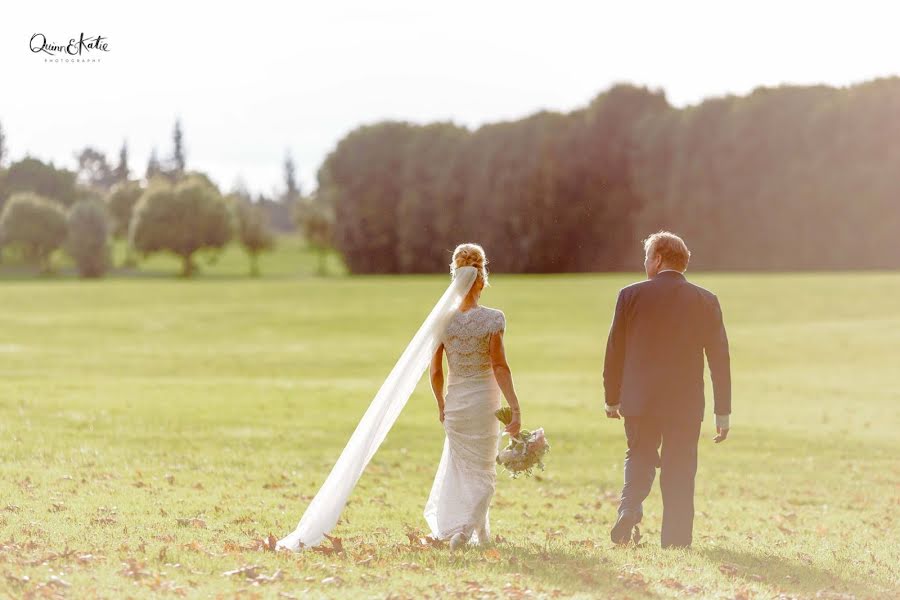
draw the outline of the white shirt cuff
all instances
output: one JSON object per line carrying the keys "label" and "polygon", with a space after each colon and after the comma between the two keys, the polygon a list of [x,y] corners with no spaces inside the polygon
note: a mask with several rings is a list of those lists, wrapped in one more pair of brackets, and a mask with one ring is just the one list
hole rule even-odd
{"label": "white shirt cuff", "polygon": [[607,414],[613,414],[614,412],[618,412],[620,408],[620,404],[612,405],[607,404],[606,403],[605,408]]}
{"label": "white shirt cuff", "polygon": [[730,415],[716,415],[716,427],[722,429],[730,429]]}

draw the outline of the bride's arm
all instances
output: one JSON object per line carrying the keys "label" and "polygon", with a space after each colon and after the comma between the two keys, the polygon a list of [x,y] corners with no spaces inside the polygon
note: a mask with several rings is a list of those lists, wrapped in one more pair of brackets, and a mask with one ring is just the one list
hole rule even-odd
{"label": "bride's arm", "polygon": [[444,422],[444,383],[443,360],[443,344],[440,344],[433,355],[430,368],[430,378],[432,390],[438,405],[440,422]]}
{"label": "bride's arm", "polygon": [[520,405],[514,387],[510,368],[506,359],[503,341],[503,329],[492,334],[490,340],[490,355],[492,367],[496,380],[513,413],[512,420],[505,430],[512,435],[517,435],[521,427]]}

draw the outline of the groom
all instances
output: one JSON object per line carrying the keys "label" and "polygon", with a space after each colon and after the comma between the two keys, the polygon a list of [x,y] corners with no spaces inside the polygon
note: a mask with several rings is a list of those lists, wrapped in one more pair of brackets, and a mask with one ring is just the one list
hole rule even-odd
{"label": "groom", "polygon": [[730,361],[727,337],[718,300],[714,294],[687,281],[684,274],[691,254],[681,237],[662,231],[644,240],[646,280],[624,288],[619,293],[606,351],[604,373],[607,417],[617,419],[623,416],[627,445],[624,467],[624,483],[617,520],[611,532],[612,542],[623,544],[631,540],[633,530],[642,517],[642,502],[649,494],[658,466],[663,503],[661,542],[663,547],[688,547],[692,543],[694,484],[697,467],[697,448],[704,411],[704,351],[708,360],[713,384],[717,434],[714,440],[718,444],[728,436],[731,407]]}

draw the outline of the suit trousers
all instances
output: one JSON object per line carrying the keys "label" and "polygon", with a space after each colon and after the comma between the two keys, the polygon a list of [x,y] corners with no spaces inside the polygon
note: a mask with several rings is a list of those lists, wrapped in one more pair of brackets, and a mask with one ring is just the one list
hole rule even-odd
{"label": "suit trousers", "polygon": [[627,448],[624,464],[624,482],[618,514],[631,513],[639,522],[643,514],[642,504],[651,491],[656,469],[660,467],[660,485],[663,503],[663,515],[661,537],[661,546],[690,546],[692,541],[695,477],[697,469],[697,453],[701,421],[696,419],[665,416],[624,417]]}

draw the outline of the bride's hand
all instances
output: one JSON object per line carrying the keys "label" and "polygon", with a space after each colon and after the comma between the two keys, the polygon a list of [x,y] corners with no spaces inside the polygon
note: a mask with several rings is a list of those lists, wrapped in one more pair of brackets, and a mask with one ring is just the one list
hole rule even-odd
{"label": "bride's hand", "polygon": [[505,429],[505,430],[510,436],[514,436],[518,435],[521,429],[521,420],[520,413],[516,412],[512,414],[512,419],[509,424]]}
{"label": "bride's hand", "polygon": [[443,423],[445,419],[445,414],[443,409],[440,409],[439,412],[439,419],[441,423]]}

